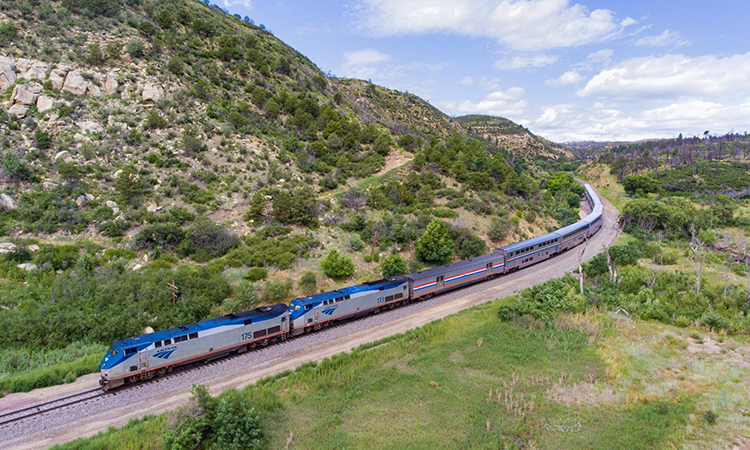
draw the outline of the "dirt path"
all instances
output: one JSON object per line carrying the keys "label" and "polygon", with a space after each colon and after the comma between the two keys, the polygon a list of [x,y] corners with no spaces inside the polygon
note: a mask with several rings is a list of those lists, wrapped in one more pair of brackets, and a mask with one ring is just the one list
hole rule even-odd
{"label": "dirt path", "polygon": [[[230,388],[242,388],[262,378],[295,368],[301,364],[310,361],[318,361],[336,354],[349,351],[363,344],[416,328],[479,304],[509,295],[536,284],[561,276],[577,268],[577,251],[570,251],[532,267],[498,279],[499,283],[480,291],[463,296],[452,301],[421,312],[395,320],[384,325],[348,335],[344,338],[329,341],[324,344],[305,348],[268,361],[255,367],[252,372],[216,379],[209,387],[209,391],[214,395]],[[10,445],[16,450],[43,449],[55,444],[67,442],[80,437],[86,437],[127,423],[130,419],[142,417],[147,414],[159,414],[184,404],[190,397],[189,389],[156,397],[150,402],[112,410],[107,414],[96,417],[84,417],[57,429],[45,430],[44,435],[31,436],[24,442],[0,443],[0,449]],[[605,214],[602,230],[592,239],[584,255],[584,259],[589,259],[602,250],[601,240],[609,244],[615,237],[614,224],[617,219],[617,210],[610,202],[602,198]],[[18,395],[36,396],[35,392]]]}

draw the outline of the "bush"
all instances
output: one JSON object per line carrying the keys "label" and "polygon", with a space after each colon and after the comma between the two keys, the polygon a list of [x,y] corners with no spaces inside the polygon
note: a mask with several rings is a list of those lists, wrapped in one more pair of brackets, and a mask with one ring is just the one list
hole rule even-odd
{"label": "bush", "polygon": [[274,281],[270,281],[265,284],[261,297],[261,300],[265,303],[275,303],[291,299],[292,295],[292,283],[290,279],[282,283]]}
{"label": "bush", "polygon": [[178,225],[169,223],[170,224],[159,224],[149,225],[143,228],[135,237],[135,243],[138,247],[152,249],[159,248],[170,251],[179,246],[185,238],[186,234]]}
{"label": "bush", "polygon": [[162,128],[166,127],[168,124],[167,120],[160,114],[156,111],[152,110],[148,115],[145,122],[147,128],[151,129],[155,129]]}
{"label": "bush", "polygon": [[176,56],[171,58],[167,64],[167,69],[172,73],[179,76],[183,74],[185,68],[185,64],[181,58]]}
{"label": "bush", "polygon": [[128,43],[126,51],[133,58],[142,58],[145,54],[145,47],[142,41],[138,38],[134,38]]}
{"label": "bush", "polygon": [[381,273],[384,278],[403,275],[407,272],[407,267],[406,263],[398,254],[392,254],[385,257],[381,263]]}
{"label": "bush", "polygon": [[255,282],[266,279],[269,271],[265,268],[258,267],[250,268],[244,278],[251,282]]}
{"label": "bush", "polygon": [[347,246],[350,251],[354,252],[358,252],[364,248],[364,243],[361,238],[357,235],[355,234],[350,237]]}
{"label": "bush", "polygon": [[428,225],[424,233],[416,242],[416,255],[419,260],[430,263],[442,263],[447,261],[453,252],[454,243],[448,225],[440,219],[434,219]]}
{"label": "bush", "polygon": [[42,149],[47,149],[51,147],[52,143],[52,138],[50,132],[46,131],[39,127],[37,127],[34,132],[34,136],[36,143],[37,148]]}
{"label": "bush", "polygon": [[205,217],[200,217],[193,222],[187,230],[185,239],[179,249],[184,253],[193,256],[193,260],[197,256],[205,262],[206,254],[212,258],[217,258],[223,256],[231,250],[240,246],[241,242],[239,237]]}
{"label": "bush", "polygon": [[459,258],[463,260],[482,255],[487,253],[487,244],[481,239],[473,234],[468,230],[462,229],[457,231],[455,241],[455,251]]}
{"label": "bush", "polygon": [[506,237],[513,226],[511,220],[504,216],[505,217],[492,218],[487,232],[490,239],[495,242],[500,242]]}
{"label": "bush", "polygon": [[55,270],[65,270],[73,267],[75,264],[79,256],[79,248],[73,245],[61,245],[57,246],[51,245],[45,245],[35,254],[35,263],[40,266],[45,267],[50,267]]}
{"label": "bush", "polygon": [[325,275],[333,279],[340,280],[348,278],[354,274],[354,266],[351,260],[344,255],[340,255],[336,249],[331,249],[324,258],[321,263],[321,267]]}
{"label": "bush", "polygon": [[316,293],[317,289],[317,279],[315,273],[309,271],[304,273],[299,282],[299,286],[302,291],[304,295],[312,295]]}

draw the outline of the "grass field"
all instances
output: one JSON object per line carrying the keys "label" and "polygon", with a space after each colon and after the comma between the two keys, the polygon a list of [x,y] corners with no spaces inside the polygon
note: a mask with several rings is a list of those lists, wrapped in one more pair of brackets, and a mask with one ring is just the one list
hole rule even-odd
{"label": "grass field", "polygon": [[[747,421],[741,410],[750,406],[748,383],[750,367],[742,355],[750,354],[747,341],[644,322],[603,314],[561,316],[550,329],[526,317],[503,323],[496,316],[497,302],[492,302],[409,332],[315,364],[305,364],[296,370],[262,382],[245,390],[263,416],[268,432],[268,448],[311,449],[478,449],[517,448],[576,449],[719,448],[731,443],[750,443]],[[132,422],[128,426],[61,446],[65,449],[111,448],[115,449],[158,448],[169,417],[160,416]]]}

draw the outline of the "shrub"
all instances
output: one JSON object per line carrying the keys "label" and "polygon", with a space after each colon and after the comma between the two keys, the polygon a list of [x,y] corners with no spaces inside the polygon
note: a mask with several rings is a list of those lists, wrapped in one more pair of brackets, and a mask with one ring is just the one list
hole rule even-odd
{"label": "shrub", "polygon": [[354,265],[350,259],[344,255],[340,255],[336,249],[331,249],[324,258],[321,263],[321,267],[325,275],[331,278],[339,280],[348,278],[354,274]]}
{"label": "shrub", "polygon": [[145,227],[135,236],[135,244],[140,247],[149,249],[160,248],[169,251],[179,246],[185,238],[186,234],[177,224],[153,224]]}
{"label": "shrub", "polygon": [[174,56],[176,57],[171,58],[167,64],[167,69],[172,73],[179,76],[183,74],[185,68],[185,64],[179,56]]}
{"label": "shrub", "polygon": [[461,229],[456,233],[457,235],[455,239],[455,251],[459,258],[463,260],[482,255],[487,252],[487,245],[482,239],[472,234],[469,230]]}
{"label": "shrub", "polygon": [[17,154],[13,152],[6,152],[0,159],[0,168],[4,176],[8,181],[15,182],[26,181],[31,178],[32,173],[27,164],[19,158]]}
{"label": "shrub", "polygon": [[265,303],[274,303],[284,301],[290,299],[292,295],[292,283],[290,279],[282,283],[274,281],[270,281],[265,284],[261,297],[261,300]]}
{"label": "shrub", "polygon": [[46,131],[39,127],[37,127],[34,132],[34,136],[36,143],[37,148],[42,149],[47,149],[51,147],[52,143],[52,138],[50,132]]}
{"label": "shrub", "polygon": [[416,255],[419,260],[430,263],[442,263],[448,260],[453,251],[454,243],[448,225],[440,219],[434,219],[428,225],[424,233],[416,242]]}
{"label": "shrub", "polygon": [[506,237],[513,226],[511,220],[504,216],[505,217],[492,218],[487,232],[488,236],[492,241],[497,242],[502,241]]}
{"label": "shrub", "polygon": [[354,252],[358,252],[364,248],[364,243],[360,237],[358,235],[354,234],[349,238],[347,247],[350,251]]}
{"label": "shrub", "polygon": [[403,275],[407,272],[407,267],[406,263],[398,254],[392,254],[387,256],[382,260],[381,265],[381,273],[384,278],[396,276]]}
{"label": "shrub", "polygon": [[152,110],[148,115],[146,119],[146,127],[150,129],[154,129],[163,128],[167,126],[168,124],[167,120],[160,114],[156,111]]}
{"label": "shrub", "polygon": [[73,245],[61,245],[57,246],[51,245],[45,245],[35,254],[35,262],[37,265],[50,267],[56,270],[65,270],[74,266],[79,256],[79,248]]}
{"label": "shrub", "polygon": [[192,156],[207,150],[207,146],[198,138],[191,135],[187,134],[182,137],[182,145],[183,149],[188,156]]}
{"label": "shrub", "polygon": [[250,268],[244,278],[251,282],[255,282],[266,279],[269,271],[265,268],[258,267]]}
{"label": "shrub", "polygon": [[204,217],[200,217],[193,222],[187,230],[185,238],[181,246],[181,250],[189,255],[197,254],[200,259],[206,258],[199,252],[204,252],[211,257],[216,258],[223,256],[232,249],[239,247],[241,245],[241,241],[239,237],[209,219]]}
{"label": "shrub", "polygon": [[718,313],[712,310],[705,313],[701,318],[701,323],[708,328],[713,331],[724,330],[729,328],[729,322],[722,316]]}
{"label": "shrub", "polygon": [[91,43],[88,47],[89,52],[85,60],[87,64],[94,66],[100,66],[105,63],[106,58],[99,45],[95,43]]}
{"label": "shrub", "polygon": [[317,279],[315,273],[309,271],[304,273],[299,282],[299,286],[302,291],[305,295],[312,295],[316,293],[317,289]]}
{"label": "shrub", "polygon": [[134,38],[127,44],[127,53],[133,58],[142,58],[145,54],[145,47],[142,41],[138,38]]}

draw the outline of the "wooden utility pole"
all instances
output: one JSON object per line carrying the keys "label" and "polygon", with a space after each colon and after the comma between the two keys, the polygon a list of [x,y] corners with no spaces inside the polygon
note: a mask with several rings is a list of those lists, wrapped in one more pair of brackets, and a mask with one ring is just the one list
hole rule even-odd
{"label": "wooden utility pole", "polygon": [[170,290],[172,294],[172,298],[173,308],[174,309],[176,305],[176,300],[178,289],[173,279],[172,283],[167,283],[167,285]]}
{"label": "wooden utility pole", "polygon": [[371,259],[370,259],[372,262],[374,255],[374,247],[376,242],[377,236],[377,231],[375,231],[372,244],[371,245]]}

